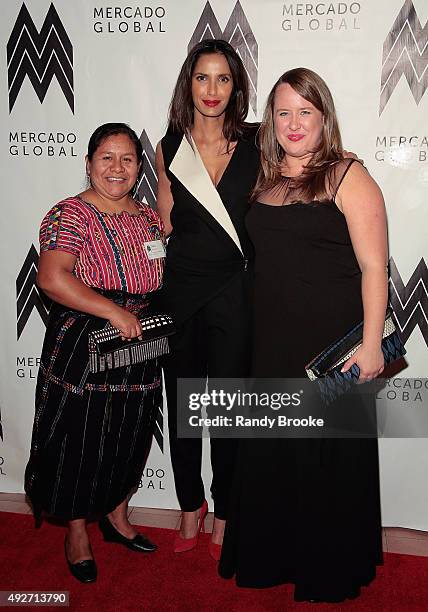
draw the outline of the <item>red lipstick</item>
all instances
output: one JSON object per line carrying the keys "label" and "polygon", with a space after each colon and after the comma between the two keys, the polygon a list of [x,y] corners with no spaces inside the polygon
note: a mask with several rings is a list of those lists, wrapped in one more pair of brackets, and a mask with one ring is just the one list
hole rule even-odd
{"label": "red lipstick", "polygon": [[295,142],[297,142],[301,140],[304,136],[303,134],[289,134],[287,137],[290,141]]}
{"label": "red lipstick", "polygon": [[209,107],[216,107],[222,101],[218,100],[202,100],[205,105]]}

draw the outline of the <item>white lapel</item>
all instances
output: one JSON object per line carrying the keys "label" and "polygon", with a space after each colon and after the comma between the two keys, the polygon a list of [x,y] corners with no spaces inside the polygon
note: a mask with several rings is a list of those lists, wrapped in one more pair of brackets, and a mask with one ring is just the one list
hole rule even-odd
{"label": "white lapel", "polygon": [[236,230],[224,205],[217,190],[212,182],[194,141],[192,139],[193,149],[184,135],[175,156],[169,168],[172,173],[176,176],[185,187],[224,229],[242,253],[242,248]]}

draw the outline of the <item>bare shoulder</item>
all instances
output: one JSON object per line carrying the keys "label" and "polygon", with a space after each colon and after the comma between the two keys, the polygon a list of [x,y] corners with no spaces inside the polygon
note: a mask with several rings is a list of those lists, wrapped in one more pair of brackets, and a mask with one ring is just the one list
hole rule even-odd
{"label": "bare shoulder", "polygon": [[343,160],[338,163],[338,170],[343,178],[341,181],[337,192],[336,203],[341,210],[346,213],[350,206],[354,206],[359,202],[359,206],[370,205],[374,206],[378,205],[383,206],[383,198],[381,190],[377,183],[360,162],[353,160]]}
{"label": "bare shoulder", "polygon": [[362,163],[357,160],[353,159],[345,159],[338,162],[339,172],[343,172],[344,174],[343,184],[345,185],[350,182],[354,182],[366,184],[372,184],[377,186],[376,182],[371,176],[367,170]]}

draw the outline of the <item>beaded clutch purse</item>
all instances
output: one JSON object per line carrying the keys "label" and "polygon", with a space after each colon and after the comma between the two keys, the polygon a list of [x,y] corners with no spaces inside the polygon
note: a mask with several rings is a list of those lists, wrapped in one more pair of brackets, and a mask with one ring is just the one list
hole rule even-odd
{"label": "beaded clutch purse", "polygon": [[140,321],[142,329],[142,339],[134,338],[130,340],[122,340],[120,331],[108,322],[103,329],[90,332],[88,336],[89,356],[89,370],[94,373],[126,366],[150,360],[169,353],[169,346],[168,337],[176,332],[171,316],[163,314],[143,317]]}
{"label": "beaded clutch purse", "polygon": [[[358,349],[362,345],[363,331],[363,322],[360,322],[341,338],[333,343],[325,349],[305,366],[306,373],[310,380],[317,381],[325,403],[330,403],[349,390],[353,384],[358,380],[360,371],[356,363],[346,372],[340,371],[344,364]],[[386,314],[381,346],[386,366],[406,354],[406,350],[396,329],[391,309],[388,309]]]}

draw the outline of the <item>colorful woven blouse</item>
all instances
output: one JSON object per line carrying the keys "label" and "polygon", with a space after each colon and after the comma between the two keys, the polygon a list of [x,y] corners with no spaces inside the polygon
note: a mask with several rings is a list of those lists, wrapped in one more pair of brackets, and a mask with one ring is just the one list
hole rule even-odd
{"label": "colorful woven blouse", "polygon": [[88,286],[101,289],[118,290],[136,294],[145,294],[161,287],[164,258],[149,259],[143,243],[159,239],[165,242],[163,226],[157,213],[146,204],[135,202],[141,212],[137,214],[131,214],[125,211],[117,214],[102,213],[93,205],[84,201],[78,197],[72,197],[59,202],[47,213],[42,222],[40,230],[40,251],[59,250],[67,252],[77,257],[73,274]]}

